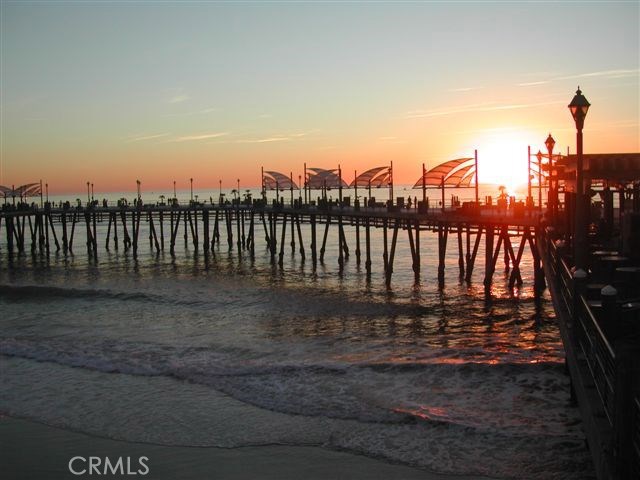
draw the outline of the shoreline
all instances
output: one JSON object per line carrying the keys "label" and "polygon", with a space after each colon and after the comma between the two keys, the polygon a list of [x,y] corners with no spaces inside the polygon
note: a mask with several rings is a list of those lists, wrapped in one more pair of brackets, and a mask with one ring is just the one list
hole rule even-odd
{"label": "shoreline", "polygon": [[[294,478],[317,479],[377,479],[468,480],[484,478],[479,477],[439,474],[404,465],[394,464],[357,454],[326,449],[318,446],[251,446],[232,448],[169,446],[129,442],[104,438],[51,426],[36,421],[1,415],[0,420],[0,467],[9,479],[22,479],[45,478],[50,479],[91,478],[98,475],[72,475],[68,468],[69,460],[77,455],[86,458],[91,456],[106,457],[115,462],[121,456],[124,460],[126,473],[126,458],[131,457],[131,472],[140,467],[138,459],[143,456],[148,457],[149,474],[145,475],[99,475],[109,478],[186,479],[220,478],[225,479],[283,479]],[[82,459],[76,464],[82,466]]]}

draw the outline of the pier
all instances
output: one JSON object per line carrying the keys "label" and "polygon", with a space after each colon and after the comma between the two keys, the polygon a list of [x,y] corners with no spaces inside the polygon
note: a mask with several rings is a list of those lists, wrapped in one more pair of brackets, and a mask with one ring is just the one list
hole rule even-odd
{"label": "pier", "polygon": [[[148,240],[148,248],[155,253],[168,251],[173,256],[181,238],[207,259],[222,250],[236,251],[239,256],[255,257],[256,245],[261,244],[268,251],[272,263],[283,267],[285,250],[289,248],[304,261],[309,261],[313,268],[330,260],[325,255],[330,229],[338,233],[338,257],[333,260],[341,271],[352,252],[358,265],[363,263],[369,276],[374,268],[382,268],[387,285],[391,285],[396,249],[401,233],[410,247],[413,273],[419,279],[422,267],[421,233],[430,232],[438,235],[438,251],[428,253],[437,256],[439,284],[445,281],[445,258],[448,248],[454,248],[458,256],[458,277],[470,281],[478,259],[480,242],[484,242],[484,285],[489,288],[498,263],[502,260],[510,272],[510,286],[521,285],[520,263],[525,249],[529,249],[534,258],[534,274],[537,287],[542,288],[544,284],[541,259],[536,246],[540,233],[539,213],[535,210],[521,211],[467,204],[459,208],[434,209],[425,213],[418,209],[407,209],[394,206],[362,207],[332,201],[311,206],[296,200],[291,204],[275,203],[268,205],[258,199],[250,203],[220,204],[156,205],[86,206],[53,208],[49,203],[43,207],[5,208],[0,215],[8,255],[73,255],[74,249],[80,248],[75,241],[80,228],[84,233],[88,255],[97,260],[101,250],[122,249],[136,258],[139,250]],[[371,229],[381,229],[383,234],[383,255],[379,262],[372,258]],[[347,238],[345,225],[352,226],[353,238]],[[305,239],[301,227],[304,223],[308,226],[309,236]],[[107,225],[106,232],[101,238],[98,225]],[[140,236],[141,226],[145,227],[147,238]]]}

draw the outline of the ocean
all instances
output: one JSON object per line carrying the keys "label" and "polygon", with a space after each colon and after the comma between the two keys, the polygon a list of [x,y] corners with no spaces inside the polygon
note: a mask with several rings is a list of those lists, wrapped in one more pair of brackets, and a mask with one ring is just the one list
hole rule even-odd
{"label": "ocean", "polygon": [[[470,285],[458,280],[457,248],[450,238],[444,289],[437,288],[437,234],[422,233],[422,275],[418,282],[414,278],[406,233],[400,232],[391,288],[386,288],[382,268],[382,231],[372,230],[372,276],[368,280],[363,265],[356,265],[353,226],[345,227],[351,255],[340,273],[337,263],[337,229],[330,230],[325,262],[313,271],[308,250],[306,263],[287,245],[283,268],[272,265],[259,229],[255,259],[229,251],[224,240],[208,260],[180,237],[175,256],[151,251],[143,225],[137,261],[130,252],[100,249],[97,262],[87,255],[81,229],[77,229],[73,255],[8,257],[5,238],[0,241],[0,384],[0,413],[102,437],[151,444],[232,448],[244,446],[283,445],[319,446],[447,474],[528,479],[580,479],[594,475],[577,408],[571,405],[562,344],[549,297],[534,298],[532,258],[526,251],[521,266],[524,284],[520,290],[509,291],[507,275],[498,267],[490,297],[484,296],[483,269],[477,265]],[[306,249],[310,238],[308,225],[302,229]],[[104,238],[106,222],[97,227]]]}

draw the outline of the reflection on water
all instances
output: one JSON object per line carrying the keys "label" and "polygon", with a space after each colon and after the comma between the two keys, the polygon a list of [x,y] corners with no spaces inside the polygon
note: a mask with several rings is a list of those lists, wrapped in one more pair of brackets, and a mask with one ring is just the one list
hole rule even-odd
{"label": "reflection on water", "polygon": [[[0,349],[3,373],[0,411],[115,438],[171,444],[227,446],[272,443],[319,444],[444,472],[522,478],[585,478],[591,469],[576,409],[569,406],[568,379],[564,373],[562,345],[549,300],[533,298],[532,259],[525,254],[521,266],[524,283],[522,289],[508,290],[508,277],[497,272],[490,297],[485,296],[480,267],[469,284],[458,280],[457,251],[448,253],[445,288],[437,289],[437,235],[422,234],[422,277],[414,279],[408,243],[399,238],[392,288],[386,288],[382,270],[382,232],[372,231],[373,273],[369,279],[353,253],[340,274],[337,262],[337,236],[330,230],[325,263],[315,268],[287,250],[283,268],[272,265],[267,251],[257,247],[255,259],[223,248],[207,259],[189,245],[174,256],[141,248],[136,261],[128,251],[100,252],[97,263],[82,251],[79,237],[74,256],[14,257],[0,256]],[[353,228],[347,225],[347,241],[354,242]],[[118,412],[131,412],[124,422]]]}

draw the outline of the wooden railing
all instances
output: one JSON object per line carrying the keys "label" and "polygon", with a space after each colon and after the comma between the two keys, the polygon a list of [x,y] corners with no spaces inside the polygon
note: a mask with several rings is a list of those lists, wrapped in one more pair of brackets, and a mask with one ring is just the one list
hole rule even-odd
{"label": "wooden railing", "polygon": [[594,411],[603,413],[609,427],[613,444],[608,446],[611,453],[615,473],[613,478],[640,478],[640,351],[637,345],[637,339],[618,338],[614,341],[608,338],[602,328],[602,321],[618,322],[617,313],[601,308],[602,312],[596,317],[585,296],[586,279],[575,279],[563,255],[562,247],[553,242],[547,234],[543,244],[547,254],[547,261],[544,266],[553,277],[558,288],[561,305],[569,314],[568,325],[569,337],[563,340],[571,342],[578,361],[586,365],[586,372],[597,392],[598,405],[592,405]]}

